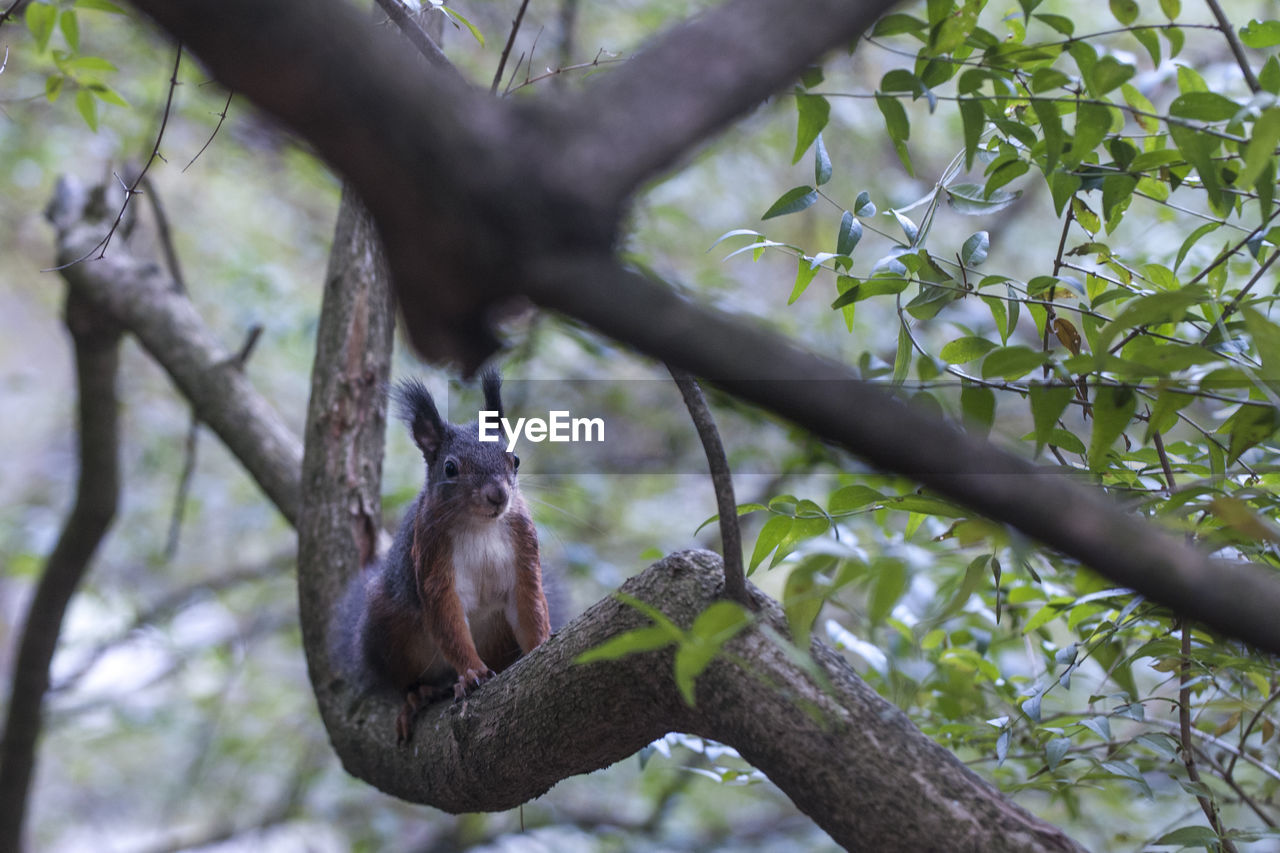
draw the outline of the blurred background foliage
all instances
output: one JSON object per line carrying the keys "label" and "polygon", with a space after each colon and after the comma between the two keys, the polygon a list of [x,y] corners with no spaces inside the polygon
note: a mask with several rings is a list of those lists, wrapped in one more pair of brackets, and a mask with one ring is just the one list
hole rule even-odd
{"label": "blurred background foliage", "polygon": [[[1069,144],[1085,114],[1028,102],[1026,92],[1070,102],[1072,88],[1125,105],[1131,96],[1093,77],[1114,72],[1164,116],[1192,68],[1210,91],[1253,111],[1212,121],[1224,135],[1258,134],[1272,101],[1257,100],[1203,3],[930,2],[903,5],[899,17],[755,111],[638,198],[625,234],[626,254],[725,310],[750,314],[1012,448],[1103,482],[1138,508],[1231,553],[1276,565],[1274,428],[1231,429],[1236,408],[1205,395],[1189,401],[1157,452],[1142,407],[1108,390],[1205,379],[1190,367],[1266,363],[1274,280],[1264,266],[1277,248],[1268,231],[1215,267],[1204,294],[1175,313],[1130,312],[1126,328],[1169,344],[1224,326],[1212,354],[1129,374],[1123,364],[1069,362],[1121,340],[1085,317],[1113,318],[1152,294],[1183,292],[1188,280],[1271,215],[1252,184],[1213,207],[1204,177],[1174,157],[1120,200],[1101,183],[1133,163],[1114,137],[1126,136],[1135,152],[1193,148],[1130,116],[1105,121],[1091,153]],[[37,849],[170,850],[206,845],[236,849],[829,849],[831,842],[758,775],[723,747],[675,735],[607,771],[567,781],[519,813],[454,817],[400,803],[346,777],[331,754],[312,703],[298,637],[290,531],[219,444],[202,433],[175,549],[170,538],[191,413],[153,362],[128,343],[122,377],[125,488],[123,510],[70,612],[56,660],[29,826]],[[868,681],[978,771],[1094,849],[1217,848],[1196,797],[1213,800],[1238,849],[1279,850],[1280,786],[1276,661],[1175,623],[1166,612],[1019,538],[712,392],[738,482],[754,582],[786,603],[795,628],[837,642]],[[21,615],[72,494],[76,470],[73,377],[43,210],[59,173],[102,179],[146,160],[169,89],[174,49],[133,13],[101,0],[27,2],[0,29],[0,299],[0,440],[0,673],[8,674]],[[301,434],[320,291],[340,185],[325,167],[237,98],[205,151],[228,99],[191,58],[184,58],[150,193],[136,203],[149,241],[162,204],[193,300],[230,347],[263,326],[247,372]],[[543,316],[512,320],[508,410],[537,415],[566,380],[581,380],[581,404],[629,436],[604,458],[548,445],[523,447],[522,475],[549,563],[566,573],[576,613],[663,552],[718,543],[701,449],[665,372],[583,329]],[[704,4],[658,0],[591,3],[531,2],[501,88],[509,98],[548,98],[583,84]],[[450,57],[480,84],[490,82],[517,3],[455,0],[443,42]],[[975,140],[955,99],[965,78],[928,65],[940,55],[994,63],[1002,49],[1040,42],[1058,45],[1053,55],[1006,58],[1002,81],[983,80],[991,125]],[[399,425],[391,426],[383,487],[388,526],[421,486],[422,465]],[[1236,28],[1258,21],[1248,63],[1260,71],[1275,50],[1273,0],[1223,2]],[[423,374],[460,420],[472,416],[475,397],[401,351],[395,374]],[[1202,781],[1191,781],[1181,757],[1178,707],[1186,698]],[[1251,281],[1252,329],[1220,324],[1222,308]],[[1064,244],[1060,181],[1083,175]],[[1228,190],[1250,158],[1231,144],[1205,162],[1226,162]],[[1067,388],[1082,375],[1094,382],[1079,401],[1031,384],[1054,377]],[[1265,382],[1228,391],[1273,407]],[[993,162],[1019,174],[992,188]],[[1188,234],[1213,221],[1208,230],[1173,263]],[[1103,69],[1065,47],[1091,45]],[[1195,650],[1183,671],[1182,630]],[[943,19],[966,29],[953,45]]]}

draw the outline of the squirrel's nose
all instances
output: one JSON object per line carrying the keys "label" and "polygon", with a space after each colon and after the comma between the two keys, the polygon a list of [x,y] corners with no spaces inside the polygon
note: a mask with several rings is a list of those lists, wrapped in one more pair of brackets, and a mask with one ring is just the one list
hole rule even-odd
{"label": "squirrel's nose", "polygon": [[482,491],[482,496],[485,503],[493,512],[495,516],[501,513],[505,507],[509,497],[507,489],[501,485],[496,483],[490,483],[485,485]]}

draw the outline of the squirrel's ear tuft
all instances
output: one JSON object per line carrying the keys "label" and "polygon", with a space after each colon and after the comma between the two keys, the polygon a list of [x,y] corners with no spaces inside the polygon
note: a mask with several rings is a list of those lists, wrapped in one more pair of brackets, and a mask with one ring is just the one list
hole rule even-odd
{"label": "squirrel's ear tuft", "polygon": [[434,457],[445,437],[446,427],[441,419],[431,394],[420,380],[411,378],[402,380],[395,386],[392,392],[398,415],[408,426],[413,439],[428,461]]}
{"label": "squirrel's ear tuft", "polygon": [[488,367],[481,374],[481,379],[486,411],[496,411],[500,419],[504,417],[504,413],[500,395],[500,390],[502,381],[501,376],[496,368]]}

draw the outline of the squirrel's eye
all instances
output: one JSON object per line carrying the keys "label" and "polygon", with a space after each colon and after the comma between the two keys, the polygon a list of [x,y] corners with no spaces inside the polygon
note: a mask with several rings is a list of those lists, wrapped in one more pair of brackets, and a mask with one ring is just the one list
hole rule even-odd
{"label": "squirrel's eye", "polygon": [[445,476],[452,479],[458,475],[458,468],[457,463],[452,459],[450,459],[445,461],[443,469]]}
{"label": "squirrel's eye", "polygon": [[512,453],[513,468],[518,471],[520,464],[520,457],[516,454]]}

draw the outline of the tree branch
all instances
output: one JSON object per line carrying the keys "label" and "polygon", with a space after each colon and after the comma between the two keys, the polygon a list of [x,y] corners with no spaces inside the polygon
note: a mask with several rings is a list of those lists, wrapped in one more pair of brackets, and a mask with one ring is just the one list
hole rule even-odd
{"label": "tree branch", "polygon": [[746,591],[742,554],[740,528],[731,472],[719,433],[704,396],[696,381],[687,372],[674,368],[668,368],[685,402],[705,452],[716,497],[725,570],[724,593],[727,598],[746,605],[750,604]]}
{"label": "tree branch", "polygon": [[832,49],[854,43],[858,36],[899,0],[802,0],[729,0],[651,41],[630,61],[589,88],[575,101],[569,101],[556,143],[558,155],[551,164],[566,171],[552,183],[580,182],[594,195],[602,195],[619,204],[639,186],[671,166],[705,140],[799,77],[804,68]]}
{"label": "tree branch", "polygon": [[[268,402],[255,390],[239,368],[234,355],[224,348],[205,324],[185,294],[178,292],[172,279],[155,264],[120,250],[91,262],[75,264],[59,271],[73,292],[87,304],[113,318],[134,335],[170,375],[201,421],[207,424],[233,452],[288,521],[294,524],[298,512],[301,445]],[[81,257],[89,248],[98,244],[110,224],[101,207],[90,203],[90,194],[73,181],[62,179],[51,204],[51,218],[57,230],[57,257],[60,262]]]}
{"label": "tree branch", "polygon": [[1116,504],[1094,489],[1078,485],[1059,472],[1040,468],[891,398],[845,368],[800,349],[773,334],[687,300],[663,284],[618,266],[611,257],[573,258],[532,269],[531,295],[537,303],[586,323],[658,360],[680,367],[842,446],[879,468],[906,475],[988,517],[1009,524],[1116,581],[1228,636],[1239,637],[1267,651],[1280,653],[1280,577],[1271,569],[1247,563],[1212,560],[1191,546],[1164,533],[1145,519],[1118,510]]}
{"label": "tree branch", "polygon": [[24,819],[42,721],[41,709],[49,684],[49,670],[66,609],[116,513],[119,490],[119,429],[116,390],[121,330],[75,291],[68,291],[65,320],[74,344],[79,398],[78,432],[80,469],[75,504],[46,563],[24,623],[15,666],[0,751],[0,850],[21,850]]}

